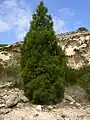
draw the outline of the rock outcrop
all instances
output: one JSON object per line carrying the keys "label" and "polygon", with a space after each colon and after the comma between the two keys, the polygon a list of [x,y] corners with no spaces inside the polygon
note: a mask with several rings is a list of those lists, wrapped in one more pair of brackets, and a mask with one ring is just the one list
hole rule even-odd
{"label": "rock outcrop", "polygon": [[17,56],[20,56],[20,47],[22,43],[23,45],[23,42],[21,41],[19,42],[17,42],[7,46],[0,47],[0,65],[4,67],[8,64],[8,62],[14,59],[16,59]]}
{"label": "rock outcrop", "polygon": [[76,69],[82,66],[83,65],[85,65],[90,64],[90,33],[89,31],[87,32],[76,32],[66,33],[58,35],[56,36],[58,37],[60,41],[59,45],[61,45],[62,49],[65,50],[65,54],[67,55],[68,59],[68,65],[72,67],[72,68],[76,68]]}
{"label": "rock outcrop", "polygon": [[[80,32],[80,31],[78,32],[71,32],[62,34],[58,34],[57,37],[57,39],[58,37],[60,42],[59,45],[63,48],[61,49],[65,50],[65,54],[66,54],[68,58],[68,62],[67,65],[71,67],[76,69],[82,66],[82,65],[86,65],[90,64],[90,31],[85,32],[87,31]],[[6,61],[10,60],[10,58],[11,58],[15,55],[20,55],[20,45],[23,44],[23,41],[19,41],[21,42],[17,42],[13,44],[3,47],[0,48],[0,63],[5,64]]]}
{"label": "rock outcrop", "polygon": [[11,108],[17,105],[17,104],[22,102],[23,103],[27,103],[28,101],[28,99],[24,96],[24,92],[23,91],[18,89],[19,88],[13,88],[13,87],[12,83],[8,83],[4,85],[0,85],[0,108],[3,108],[1,107],[6,108]]}

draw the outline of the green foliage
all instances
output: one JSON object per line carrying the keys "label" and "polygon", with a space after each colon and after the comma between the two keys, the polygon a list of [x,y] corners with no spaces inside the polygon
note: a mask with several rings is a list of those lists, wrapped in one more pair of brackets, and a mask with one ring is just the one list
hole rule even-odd
{"label": "green foliage", "polygon": [[76,70],[68,67],[64,70],[66,70],[65,73],[65,77],[66,75],[65,79],[66,85],[72,85],[77,84],[84,89],[88,96],[89,101],[90,99],[90,66],[85,66],[81,67],[81,68]]}
{"label": "green foliage", "polygon": [[73,85],[77,83],[78,77],[78,70],[68,67],[66,67],[65,72],[65,79],[66,85]]}
{"label": "green foliage", "polygon": [[20,80],[20,59],[14,59],[10,60],[10,61],[4,70],[5,74],[6,72],[7,78],[11,78],[9,77],[13,78],[11,80],[14,85],[14,86],[19,87],[20,83],[19,84]]}
{"label": "green foliage", "polygon": [[88,31],[88,29],[84,27],[81,27],[76,30],[82,32],[84,31]]}
{"label": "green foliage", "polygon": [[83,67],[78,70],[78,80],[79,84],[83,89],[84,87],[84,89],[88,95],[89,101],[90,99],[90,66],[85,66]]}
{"label": "green foliage", "polygon": [[90,100],[90,66],[84,66],[79,69],[73,69],[69,67],[66,67],[65,72],[65,82],[67,86],[70,85],[74,85],[74,84],[78,85],[84,89],[88,96],[89,102]]}
{"label": "green foliage", "polygon": [[52,85],[49,79],[48,80],[49,75],[48,74],[46,75],[47,74],[43,75],[43,74],[39,76],[35,79],[30,82],[27,87],[29,88],[26,90],[30,90],[28,91],[27,92],[27,96],[29,96],[29,99],[32,100],[33,103],[40,104],[50,104],[54,103],[61,102],[62,98],[64,94],[64,87],[60,82],[63,80],[58,80],[55,82],[52,83]]}
{"label": "green foliage", "polygon": [[23,80],[24,86],[24,90],[27,96],[33,103],[40,104],[47,104],[56,103],[62,100],[62,99],[64,95],[64,89],[65,73],[66,59],[65,55],[60,46],[58,46],[58,41],[56,38],[55,32],[54,32],[53,28],[53,24],[52,19],[50,15],[48,15],[48,9],[45,7],[43,2],[41,0],[40,4],[33,15],[29,32],[26,35],[24,39],[24,43],[21,48],[21,72],[22,72],[21,76]]}
{"label": "green foliage", "polygon": [[11,82],[12,82],[15,87],[20,87],[20,83],[21,85],[20,80],[20,62],[18,58],[18,60],[16,59],[11,59],[13,60],[9,60],[11,61],[7,63],[7,66],[3,67],[1,64],[0,69],[0,83]]}
{"label": "green foliage", "polygon": [[0,47],[4,47],[9,45],[8,44],[0,44]]}

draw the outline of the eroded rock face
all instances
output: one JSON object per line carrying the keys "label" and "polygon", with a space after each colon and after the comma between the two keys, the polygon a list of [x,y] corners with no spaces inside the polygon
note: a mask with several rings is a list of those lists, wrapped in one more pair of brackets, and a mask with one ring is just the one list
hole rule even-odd
{"label": "eroded rock face", "polygon": [[[68,58],[68,62],[67,65],[71,67],[76,69],[77,68],[81,67],[83,65],[90,64],[90,31],[86,32],[85,31],[81,32],[76,32],[66,33],[58,35],[57,36],[58,39],[59,37],[60,43],[57,43],[63,48],[61,49],[65,50],[65,54],[66,54]],[[6,62],[4,61],[10,60],[10,57],[11,59],[14,55],[15,54],[19,55],[20,57],[20,48],[19,46],[24,43],[22,42],[24,41],[20,41],[5,47],[1,47],[0,50],[0,63],[4,64]]]}
{"label": "eroded rock face", "polygon": [[[66,54],[68,58],[68,62],[67,65],[71,67],[76,69],[77,68],[81,67],[83,65],[90,64],[90,31],[86,32],[85,31],[81,32],[76,32],[66,33],[58,35],[57,36],[58,39],[59,37],[60,43],[57,43],[63,48],[61,49],[65,50],[65,54]],[[20,48],[19,46],[23,44],[23,41],[20,41],[5,47],[1,47],[0,50],[0,63],[4,64],[6,64],[4,63],[15,55],[13,54],[18,55],[20,56]]]}
{"label": "eroded rock face", "polygon": [[65,52],[68,58],[68,62],[67,64],[73,68],[78,68],[82,66],[83,65],[90,64],[90,32],[75,32],[73,33],[69,33],[58,35],[56,36],[59,38],[60,42],[60,44],[63,50],[65,50]]}
{"label": "eroded rock face", "polygon": [[4,68],[8,63],[8,62],[15,58],[17,58],[15,57],[19,55],[20,57],[20,45],[24,43],[21,41],[19,42],[17,42],[7,46],[1,47],[0,48],[0,66],[1,64]]}
{"label": "eroded rock face", "polygon": [[6,51],[1,51],[0,54],[0,64],[4,66],[6,65],[7,61],[9,61],[11,57],[11,54]]}

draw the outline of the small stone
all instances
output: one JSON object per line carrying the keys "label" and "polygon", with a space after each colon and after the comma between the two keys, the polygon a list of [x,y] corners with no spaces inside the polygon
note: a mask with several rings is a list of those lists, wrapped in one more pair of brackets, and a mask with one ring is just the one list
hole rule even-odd
{"label": "small stone", "polygon": [[5,107],[5,104],[0,104],[0,108]]}
{"label": "small stone", "polygon": [[63,102],[64,103],[68,102],[64,99]]}
{"label": "small stone", "polygon": [[90,114],[90,111],[87,111],[88,114]]}
{"label": "small stone", "polygon": [[23,95],[22,95],[21,99],[24,103],[29,102],[28,98]]}
{"label": "small stone", "polygon": [[35,117],[39,116],[39,113],[35,113],[34,116]]}
{"label": "small stone", "polygon": [[0,104],[4,104],[6,102],[2,99],[0,99]]}
{"label": "small stone", "polygon": [[54,108],[52,106],[48,106],[48,110],[52,110]]}
{"label": "small stone", "polygon": [[72,120],[70,118],[66,118],[63,120]]}
{"label": "small stone", "polygon": [[37,105],[36,108],[37,111],[42,111],[42,106],[41,105]]}
{"label": "small stone", "polygon": [[2,97],[6,99],[8,96],[9,95],[5,95]]}
{"label": "small stone", "polygon": [[61,117],[64,118],[67,116],[64,114],[62,114]]}
{"label": "small stone", "polygon": [[18,108],[22,108],[23,106],[23,104],[22,103],[18,103],[16,107]]}
{"label": "small stone", "polygon": [[67,100],[71,102],[75,102],[75,100],[70,96],[66,94],[64,96],[65,100]]}
{"label": "small stone", "polygon": [[55,112],[57,112],[57,110],[55,109],[52,110]]}
{"label": "small stone", "polygon": [[5,88],[4,92],[7,93],[7,90]]}
{"label": "small stone", "polygon": [[20,94],[24,95],[24,91],[23,90],[19,90],[19,94]]}
{"label": "small stone", "polygon": [[73,102],[70,102],[70,105],[73,105]]}
{"label": "small stone", "polygon": [[19,89],[17,88],[13,89],[16,91],[14,92],[19,92]]}
{"label": "small stone", "polygon": [[81,105],[80,104],[76,102],[76,107],[81,107]]}
{"label": "small stone", "polygon": [[19,96],[20,100],[21,100],[25,103],[29,102],[28,98],[25,96],[24,96],[23,92],[19,92]]}

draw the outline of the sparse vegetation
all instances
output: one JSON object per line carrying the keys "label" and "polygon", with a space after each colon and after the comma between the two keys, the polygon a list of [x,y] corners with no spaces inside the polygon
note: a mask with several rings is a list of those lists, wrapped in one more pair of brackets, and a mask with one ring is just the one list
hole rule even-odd
{"label": "sparse vegetation", "polygon": [[65,81],[66,85],[73,85],[77,83],[78,79],[78,70],[70,68],[71,67],[66,67],[65,72]]}
{"label": "sparse vegetation", "polygon": [[88,95],[89,102],[90,100],[90,66],[84,66],[82,67],[77,71],[78,75],[78,82],[81,87],[84,88],[84,89]]}
{"label": "sparse vegetation", "polygon": [[8,44],[0,44],[0,47],[4,47],[9,45]]}
{"label": "sparse vegetation", "polygon": [[66,72],[66,85],[72,85],[76,84],[83,88],[87,94],[88,96],[89,102],[90,100],[90,65],[88,66],[84,66],[79,69],[75,70],[76,69],[72,69],[67,67],[65,74]]}
{"label": "sparse vegetation", "polygon": [[14,59],[10,60],[10,62],[6,65],[8,66],[3,67],[1,64],[0,69],[0,83],[11,82],[13,83],[15,87],[20,87],[20,83],[21,85],[20,80],[20,63],[19,59]]}

